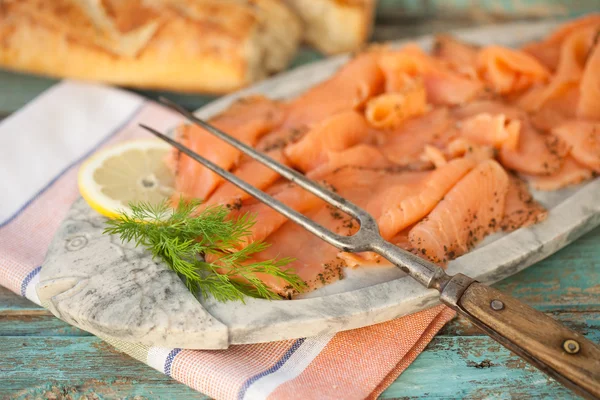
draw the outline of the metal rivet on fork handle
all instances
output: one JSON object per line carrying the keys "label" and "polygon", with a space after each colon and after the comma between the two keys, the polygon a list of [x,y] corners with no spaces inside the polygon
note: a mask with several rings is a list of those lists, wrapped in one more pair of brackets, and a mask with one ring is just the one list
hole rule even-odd
{"label": "metal rivet on fork handle", "polygon": [[494,311],[499,311],[503,309],[504,309],[504,303],[501,301],[496,299],[491,301],[490,306]]}
{"label": "metal rivet on fork handle", "polygon": [[579,352],[580,350],[580,346],[578,342],[572,339],[566,339],[563,344],[563,348],[567,353],[571,354],[575,354]]}

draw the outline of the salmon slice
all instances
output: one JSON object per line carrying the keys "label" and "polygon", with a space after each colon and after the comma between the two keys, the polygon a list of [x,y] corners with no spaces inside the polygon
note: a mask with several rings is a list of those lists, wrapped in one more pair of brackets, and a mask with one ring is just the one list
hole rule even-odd
{"label": "salmon slice", "polygon": [[484,145],[477,144],[463,137],[456,139],[449,143],[445,150],[446,156],[447,159],[462,158],[467,158],[473,160],[478,164],[483,161],[494,158],[496,153],[493,147]]}
{"label": "salmon slice", "polygon": [[[265,230],[256,231],[253,239],[258,239],[264,236],[271,245],[268,249],[257,256],[256,260],[260,260],[284,256],[293,256],[296,260],[289,265],[313,289],[338,278],[345,263],[337,257],[339,251],[297,225],[282,218],[283,223],[276,229],[271,229],[267,236]],[[424,172],[392,173],[385,170],[365,169],[354,169],[348,166],[328,175],[324,180],[328,186],[345,198],[363,207],[386,185],[415,182],[422,179]],[[297,204],[305,201],[297,199],[302,189],[287,186],[285,190],[279,193],[276,197],[327,228],[342,235],[350,235],[356,232],[359,226],[355,220],[331,206],[325,204],[319,200],[310,208],[299,208]],[[259,205],[256,209],[243,208],[244,211],[260,211],[259,217],[261,221],[268,221],[268,227],[272,228],[274,214],[270,215],[268,220],[263,219],[268,215],[261,213],[267,209]],[[281,281],[265,275],[265,282],[276,291],[285,291]]]}
{"label": "salmon slice", "polygon": [[422,160],[431,162],[435,168],[440,168],[446,165],[447,161],[446,157],[442,151],[438,148],[430,145],[426,145],[424,149],[423,155],[421,157]]}
{"label": "salmon slice", "polygon": [[396,128],[409,118],[423,114],[427,108],[426,92],[422,80],[411,78],[406,75],[404,87],[400,90],[389,93],[382,94],[369,100],[366,106],[365,115],[370,125],[376,128],[387,129]]}
{"label": "salmon slice", "polygon": [[521,125],[520,120],[510,120],[503,114],[492,115],[488,113],[481,113],[461,121],[458,130],[461,136],[478,144],[492,146],[498,149],[505,148],[513,151],[517,149]]}
{"label": "salmon slice", "polygon": [[436,108],[422,116],[410,119],[403,124],[397,129],[389,133],[385,141],[379,148],[389,160],[399,165],[405,166],[418,163],[426,145],[430,144],[439,147],[443,147],[457,135],[456,132],[451,129],[454,124],[454,120],[446,108]]}
{"label": "salmon slice", "polygon": [[552,191],[561,189],[568,186],[577,184],[589,179],[594,176],[593,172],[580,164],[572,157],[568,156],[559,171],[552,175],[546,176],[525,176],[534,189],[545,191]]}
{"label": "salmon slice", "polygon": [[392,163],[387,160],[379,149],[372,145],[364,144],[359,144],[350,148],[338,152],[332,151],[327,151],[327,161],[323,164],[309,172],[307,176],[312,179],[316,179],[330,173],[345,167],[356,168],[363,168],[382,169],[391,167]]}
{"label": "salmon slice", "polygon": [[319,122],[332,115],[345,111],[356,109],[362,107],[368,99],[382,92],[384,83],[384,76],[378,65],[378,52],[368,51],[357,55],[345,65],[331,78],[317,85],[290,102],[288,109],[288,114],[284,126],[294,128]]}
{"label": "salmon slice", "polygon": [[593,14],[573,20],[560,26],[557,30],[543,40],[526,44],[522,50],[533,56],[549,69],[555,71],[559,63],[561,46],[566,37],[567,37],[575,31],[589,27],[595,27],[600,26],[600,14]]}
{"label": "salmon slice", "polygon": [[571,119],[576,118],[577,107],[580,97],[579,85],[568,85],[560,96],[553,97],[548,99],[539,110],[532,113],[530,119],[534,127],[545,132],[549,132],[555,127]]}
{"label": "salmon slice", "polygon": [[578,87],[582,78],[586,62],[597,32],[595,27],[575,31],[565,38],[561,46],[559,63],[556,72],[547,85],[543,86],[543,89],[536,89],[531,92],[526,94],[519,102],[522,107],[529,111],[537,111],[550,99],[564,95],[570,89],[574,86]]}
{"label": "salmon slice", "polygon": [[462,120],[473,117],[480,114],[486,113],[492,115],[503,115],[510,120],[521,120],[527,118],[527,113],[516,106],[495,100],[478,100],[467,104],[457,107],[452,110],[452,116],[458,119]]}
{"label": "salmon slice", "polygon": [[292,164],[302,171],[307,172],[317,167],[327,161],[329,151],[342,151],[358,143],[367,139],[369,135],[369,127],[364,117],[359,113],[355,111],[345,111],[327,118],[313,128],[307,133],[297,142],[289,145],[284,149],[285,154]]}
{"label": "salmon slice", "polygon": [[[339,254],[339,251],[291,222],[286,222],[277,229],[273,230],[265,240],[273,245],[267,251],[260,254],[260,260],[285,255],[295,256],[296,261],[290,265],[313,289],[339,276],[341,267],[346,265],[346,261],[350,261],[346,254]],[[326,177],[327,184],[343,197],[364,208],[376,218],[385,210],[381,203],[386,201],[385,194],[389,187],[404,188],[404,192],[417,196],[424,185],[439,186],[429,182],[434,180],[430,177],[436,172],[394,172],[387,169],[365,169],[348,167],[340,169]],[[304,213],[308,217],[333,231],[343,235],[350,235],[356,232],[360,226],[355,220],[331,206],[321,203]],[[279,280],[269,277],[265,277],[269,285],[277,290],[283,290]],[[368,260],[364,262],[377,263],[379,258],[369,253],[364,253],[356,256]],[[450,168],[455,168],[460,164],[467,164],[467,162],[452,161]],[[402,202],[403,198],[394,197],[390,199],[396,203]],[[408,220],[417,220],[421,217],[417,216],[407,216]],[[413,207],[414,212],[421,213],[420,207]],[[406,244],[406,240],[398,239],[398,243]],[[441,175],[436,174],[437,178],[442,179]],[[375,201],[382,198],[381,202]]]}
{"label": "salmon slice", "polygon": [[[341,278],[343,272],[342,268],[346,266],[344,261],[336,257],[339,250],[320,239],[316,236],[309,233],[301,227],[291,222],[287,222],[279,229],[268,237],[267,242],[271,244],[266,250],[258,254],[250,262],[266,260],[286,256],[293,256],[294,260],[286,267],[293,269],[303,281],[307,283],[309,291],[318,288]],[[332,217],[331,212],[328,208],[322,207],[306,213],[309,218],[334,231],[338,230],[344,223],[340,220]],[[271,275],[262,275],[258,277],[275,291],[284,295],[290,293],[290,288],[280,279]]]}
{"label": "salmon slice", "polygon": [[452,105],[464,103],[476,97],[484,87],[479,80],[470,79],[453,71],[442,63],[424,52],[417,45],[408,45],[399,50],[387,52],[381,56],[380,62],[381,68],[386,77],[386,92],[393,92],[404,86],[404,75],[423,77],[428,102],[437,105]]}
{"label": "salmon slice", "polygon": [[504,215],[500,223],[503,231],[510,232],[522,227],[526,227],[542,221],[547,217],[547,210],[535,200],[529,191],[526,182],[520,178],[514,175],[510,175],[508,190],[506,198]]}
{"label": "salmon slice", "polygon": [[[241,207],[234,208],[230,214],[231,218],[235,218],[248,213],[253,214],[258,222],[250,229],[250,234],[246,237],[242,246],[255,241],[260,241],[265,239],[288,221],[286,217],[265,204],[252,199],[247,203],[243,203]],[[290,208],[302,213],[323,204],[323,201],[301,188],[290,183],[286,183],[279,186],[275,186],[266,192],[271,196],[287,205]]]}
{"label": "salmon slice", "polygon": [[[580,97],[577,109],[577,116],[584,118],[595,119],[600,120],[600,41],[597,35],[595,39],[596,43],[587,59],[585,69],[581,80],[580,91]],[[599,33],[600,31],[600,24],[599,26]]]}
{"label": "salmon slice", "polygon": [[454,110],[453,115],[459,119],[463,120],[482,113],[493,115],[503,115],[510,120],[520,120],[520,128],[517,149],[501,148],[499,154],[499,159],[506,168],[533,175],[547,175],[558,171],[568,150],[562,141],[552,135],[545,135],[535,129],[529,120],[527,113],[517,107],[495,101],[486,100],[474,102]]}
{"label": "salmon slice", "polygon": [[377,219],[381,235],[386,239],[391,238],[410,225],[418,221],[429,213],[455,184],[475,166],[475,162],[468,159],[456,159],[429,173],[427,177],[415,185],[392,185],[383,192],[377,195],[367,206],[367,211]]}
{"label": "salmon slice", "polygon": [[417,224],[409,233],[409,240],[417,254],[421,254],[431,261],[443,265],[468,251],[488,234],[496,231],[503,216],[506,197],[509,184],[508,175],[498,163],[492,160],[488,160],[483,162],[470,172],[453,187],[426,218]]}
{"label": "salmon slice", "polygon": [[[281,177],[276,172],[257,161],[247,158],[234,170],[234,174],[239,178],[257,188],[262,190],[268,187],[277,181]],[[213,193],[206,202],[205,205],[220,204],[224,204],[233,208],[241,206],[241,202],[251,197],[248,193],[229,182],[223,182]],[[290,164],[280,148],[266,154],[283,165],[288,165]]]}
{"label": "salmon slice", "polygon": [[600,170],[600,122],[595,122],[579,120],[573,120],[559,126],[552,130],[552,133],[564,141],[570,148],[570,154],[576,161],[598,173]]}
{"label": "salmon slice", "polygon": [[433,51],[433,56],[443,61],[453,70],[461,74],[474,79],[478,78],[476,66],[479,47],[462,41],[450,35],[444,34],[435,36]]}
{"label": "salmon slice", "polygon": [[549,70],[533,57],[523,52],[498,46],[487,46],[478,53],[476,62],[478,73],[488,86],[498,93],[505,94],[523,90],[536,83],[544,82],[549,78],[550,74]]}
{"label": "salmon slice", "polygon": [[[391,172],[387,169],[365,168],[355,165],[345,165],[330,172],[318,174],[312,172],[308,174],[309,178],[319,182],[359,205],[366,206],[369,199],[379,190],[388,185],[394,185],[404,182],[412,182],[422,179],[422,173],[397,173]],[[263,240],[278,230],[287,222],[286,218],[270,207],[253,199],[248,199],[242,203],[241,207],[235,207],[230,214],[232,218],[248,213],[256,214],[256,220],[261,222],[253,225],[250,235],[244,243],[248,243],[259,240]],[[320,207],[324,207],[324,202],[300,187],[283,180],[267,189],[267,193],[296,211],[304,213]],[[343,213],[337,212],[340,217],[348,219]],[[357,158],[361,157],[357,153]]]}
{"label": "salmon slice", "polygon": [[544,135],[535,129],[530,122],[522,121],[522,126],[519,138],[518,147],[516,151],[504,148],[500,149],[500,160],[504,166],[510,169],[527,174],[538,175],[548,175],[557,172],[560,168],[568,151],[568,149],[563,142],[553,135]]}
{"label": "salmon slice", "polygon": [[[281,106],[275,102],[263,97],[257,96],[238,101],[223,113],[210,121],[213,125],[248,144],[253,145],[259,137],[280,124],[283,116]],[[205,199],[222,181],[220,177],[186,155],[180,153],[175,150],[171,158],[171,164],[175,172],[175,199],[179,199],[181,195],[185,198]],[[184,125],[177,129],[176,136],[178,141],[200,155],[226,169],[232,168],[238,160],[240,152],[228,144],[212,135],[196,125]]]}

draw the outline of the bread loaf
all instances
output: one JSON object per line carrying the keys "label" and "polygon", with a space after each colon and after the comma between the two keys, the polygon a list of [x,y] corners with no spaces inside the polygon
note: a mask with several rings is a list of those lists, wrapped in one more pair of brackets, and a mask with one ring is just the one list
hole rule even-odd
{"label": "bread loaf", "polygon": [[298,14],[304,22],[304,40],[308,43],[326,54],[332,54],[353,51],[361,47],[367,40],[371,32],[374,16],[375,0],[285,0]]}
{"label": "bread loaf", "polygon": [[281,0],[1,0],[0,5],[0,67],[45,75],[97,81],[126,86],[193,92],[223,93],[237,89],[284,68],[295,53],[302,34],[300,20]]}

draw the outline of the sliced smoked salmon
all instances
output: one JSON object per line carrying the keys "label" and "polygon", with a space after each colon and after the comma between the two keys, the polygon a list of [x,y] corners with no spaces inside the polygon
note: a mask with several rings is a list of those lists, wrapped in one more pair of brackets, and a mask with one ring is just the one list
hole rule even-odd
{"label": "sliced smoked salmon", "polygon": [[600,170],[600,122],[595,122],[579,120],[573,120],[560,125],[551,131],[569,146],[571,155],[576,161],[598,173]]}
{"label": "sliced smoked salmon", "polygon": [[490,115],[502,115],[512,121],[520,121],[520,127],[517,146],[514,150],[509,147],[502,147],[499,152],[499,158],[502,164],[509,169],[528,174],[541,175],[547,175],[558,171],[568,150],[562,141],[551,135],[544,135],[533,126],[526,112],[514,106],[499,102],[498,101],[478,101],[456,109],[453,114],[462,121],[485,112]]}
{"label": "sliced smoked salmon", "polygon": [[[232,172],[238,177],[244,181],[261,190],[267,188],[280,179],[280,175],[271,169],[259,162],[251,159],[246,159]],[[219,204],[225,204],[231,207],[240,207],[242,201],[250,197],[248,193],[229,182],[223,182],[212,194],[205,203],[206,205]],[[266,154],[281,164],[290,165],[287,159],[283,154],[282,149],[276,149]]]}
{"label": "sliced smoked salmon", "polygon": [[[598,32],[595,41],[595,46],[590,51],[581,80],[580,89],[580,98],[577,107],[577,117],[600,120],[600,35]],[[598,30],[600,33],[600,24]]]}
{"label": "sliced smoked salmon", "polygon": [[547,176],[525,176],[533,188],[544,191],[552,191],[561,189],[568,186],[577,184],[589,179],[593,176],[592,170],[580,164],[572,157],[568,156],[559,170],[554,174]]}
{"label": "sliced smoked salmon", "polygon": [[456,159],[429,173],[427,177],[415,185],[392,185],[367,205],[367,211],[377,219],[381,235],[388,240],[408,226],[418,221],[429,213],[455,184],[473,168],[475,164],[471,159]]}
{"label": "sliced smoked salmon", "polygon": [[593,14],[568,22],[562,25],[555,31],[543,40],[526,44],[522,49],[536,58],[544,65],[552,71],[556,70],[559,63],[561,45],[568,36],[575,31],[589,27],[600,27],[600,14]]}
{"label": "sliced smoked salmon", "polygon": [[[252,201],[247,204],[242,203],[241,207],[235,207],[231,213],[231,217],[237,217],[249,213],[256,216],[256,220],[261,222],[255,224],[251,229],[250,235],[245,240],[246,243],[263,240],[278,229],[289,220],[283,215],[263,203]],[[304,212],[323,204],[322,200],[311,194],[307,191],[293,184],[286,184],[266,192],[276,199],[284,203],[289,207],[299,212]]]}
{"label": "sliced smoked salmon", "polygon": [[[257,96],[238,101],[231,106],[228,110],[210,121],[214,126],[249,144],[255,144],[259,137],[280,124],[283,116],[281,106],[277,103],[266,98]],[[195,198],[204,200],[216,187],[223,179],[186,155],[175,152],[172,156],[172,165],[175,172],[175,198]],[[176,137],[181,143],[209,160],[226,169],[233,167],[238,160],[240,152],[223,141],[210,134],[196,125],[183,125],[176,130]]]}
{"label": "sliced smoked salmon", "polygon": [[447,66],[459,73],[474,79],[478,79],[477,68],[477,59],[479,47],[462,41],[450,35],[444,34],[435,36],[434,45],[432,55],[446,63]]}
{"label": "sliced smoked salmon", "polygon": [[311,129],[298,141],[287,146],[284,150],[285,154],[292,164],[302,171],[307,172],[326,162],[328,157],[328,152],[335,151],[342,151],[362,141],[367,141],[369,134],[369,127],[364,116],[360,113],[351,110],[336,114],[322,121]]}
{"label": "sliced smoked salmon", "polygon": [[525,109],[529,111],[537,111],[550,99],[562,96],[573,87],[579,87],[588,57],[598,30],[594,27],[587,27],[587,28],[574,31],[565,38],[561,45],[559,62],[556,71],[547,84],[526,94],[520,101],[520,105]]}
{"label": "sliced smoked salmon", "polygon": [[365,104],[368,99],[382,92],[384,83],[384,76],[379,66],[378,59],[378,52],[371,51],[357,55],[345,65],[332,77],[314,87],[290,102],[288,109],[288,114],[284,123],[286,127],[297,127],[317,123],[334,114],[359,108]]}
{"label": "sliced smoked salmon", "polygon": [[496,153],[495,149],[491,146],[477,144],[463,137],[452,140],[445,149],[445,155],[447,159],[462,158],[467,158],[473,160],[477,163],[494,158]]}
{"label": "sliced smoked salmon", "polygon": [[534,84],[546,81],[550,76],[550,72],[540,63],[533,57],[520,51],[498,46],[489,46],[480,50],[477,56],[477,67],[478,73],[486,83],[488,87],[499,93],[505,94],[526,89]]}
{"label": "sliced smoked salmon", "polygon": [[[530,120],[535,128],[547,133],[557,126],[571,119],[576,118],[577,108],[580,97],[579,85],[569,85],[562,94],[548,99],[544,103],[537,111],[533,111],[530,115]],[[526,94],[519,102],[525,101]]]}
{"label": "sliced smoked salmon", "polygon": [[[339,250],[314,235],[309,233],[298,225],[291,222],[287,222],[265,240],[271,245],[266,250],[258,254],[254,261],[273,259],[288,255],[293,255],[294,261],[287,266],[295,271],[307,284],[309,288],[315,289],[339,279],[343,276],[342,268],[346,266],[345,262],[337,257]],[[331,210],[326,207],[320,207],[306,213],[307,217],[334,231],[343,229],[344,221],[332,216]],[[289,294],[289,289],[282,280],[271,275],[265,275],[260,278],[275,291],[284,295]]]}
{"label": "sliced smoked salmon", "polygon": [[385,129],[396,128],[409,118],[423,114],[427,108],[426,92],[422,80],[411,78],[405,75],[404,84],[402,88],[395,91],[379,95],[368,101],[366,106],[365,115],[370,124],[375,127]]}
{"label": "sliced smoked salmon", "polygon": [[460,136],[481,145],[487,145],[492,146],[498,149],[503,148],[515,151],[518,147],[521,124],[520,120],[510,120],[503,114],[492,115],[488,113],[481,113],[461,121],[458,129]]}
{"label": "sliced smoked salmon", "polygon": [[496,161],[488,160],[481,163],[456,184],[444,197],[428,216],[412,228],[409,234],[409,240],[415,251],[433,262],[444,265],[449,261],[465,253],[473,247],[487,235],[499,229],[504,210],[509,183],[508,175]]}
{"label": "sliced smoked salmon", "polygon": [[515,175],[510,175],[508,190],[506,197],[504,216],[500,222],[501,228],[505,231],[510,232],[522,227],[526,227],[542,221],[547,217],[547,210],[539,203],[535,200],[529,191],[526,182]]}
{"label": "sliced smoked salmon", "polygon": [[401,49],[385,53],[381,56],[380,63],[386,78],[386,91],[393,92],[404,86],[404,76],[407,74],[411,76],[421,76],[426,89],[428,102],[438,105],[452,105],[464,103],[476,97],[483,87],[479,80],[468,78],[453,71],[438,60],[432,58],[415,45],[408,45]]}
{"label": "sliced smoked salmon", "polygon": [[382,152],[375,146],[367,144],[359,144],[350,148],[340,151],[329,151],[327,154],[327,161],[323,164],[306,174],[312,179],[317,179],[337,170],[345,167],[356,168],[370,168],[377,169],[392,168],[392,163],[385,158]]}
{"label": "sliced smoked salmon", "polygon": [[420,157],[424,150],[425,146],[429,144],[442,147],[458,135],[451,129],[454,124],[454,120],[446,108],[436,108],[431,111],[421,116],[413,118],[407,121],[398,128],[392,131],[388,134],[387,139],[381,146],[381,150],[390,161],[400,165],[409,165],[420,161]]}
{"label": "sliced smoked salmon", "polygon": [[563,162],[568,150],[562,141],[551,135],[544,135],[534,128],[530,122],[523,121],[521,127],[517,149],[516,151],[505,148],[500,149],[500,160],[504,166],[509,169],[528,174],[539,175],[547,175],[552,174],[559,170]]}
{"label": "sliced smoked salmon", "polygon": [[[557,190],[595,177],[600,171],[600,13],[565,24],[545,39],[514,50],[499,46],[475,46],[446,35],[437,36],[431,54],[412,43],[396,50],[389,46],[377,46],[355,54],[330,77],[296,97],[277,102],[258,96],[240,101],[212,120],[213,124],[339,194],[373,215],[384,238],[397,246],[442,265],[466,252],[490,234],[500,230],[507,232],[541,222],[549,214],[528,189]],[[257,220],[244,244],[263,239],[271,246],[247,262],[284,257],[296,259],[289,266],[313,289],[344,276],[342,268],[390,264],[375,253],[348,254],[338,250],[176,151],[168,160],[176,175],[176,196],[207,199],[205,204],[227,205],[232,219],[250,212]],[[177,137],[182,143],[309,218],[342,235],[353,235],[360,227],[354,219],[196,127],[179,127]],[[281,280],[267,275],[261,277],[271,288],[286,296],[295,295]]]}

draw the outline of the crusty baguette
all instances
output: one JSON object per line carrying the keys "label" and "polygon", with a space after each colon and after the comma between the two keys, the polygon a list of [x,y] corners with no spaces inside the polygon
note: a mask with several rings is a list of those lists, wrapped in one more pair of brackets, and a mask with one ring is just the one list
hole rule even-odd
{"label": "crusty baguette", "polygon": [[305,27],[304,40],[308,43],[326,54],[332,54],[353,51],[361,47],[367,40],[371,32],[374,16],[375,0],[285,0],[299,15],[302,19]]}
{"label": "crusty baguette", "polygon": [[126,86],[194,92],[224,93],[237,89],[284,68],[295,53],[301,34],[301,23],[291,10],[278,0],[22,0],[1,0],[0,5],[0,67],[52,76],[99,81]]}

